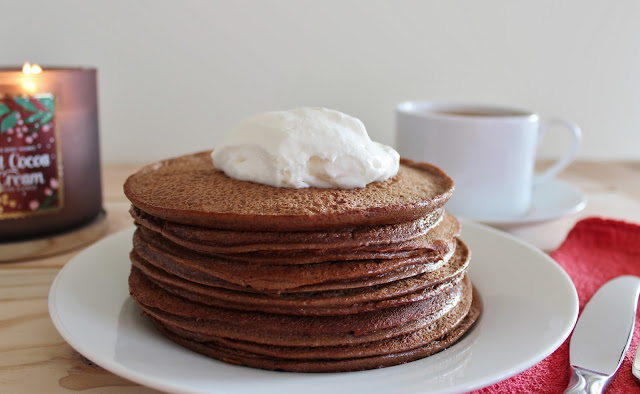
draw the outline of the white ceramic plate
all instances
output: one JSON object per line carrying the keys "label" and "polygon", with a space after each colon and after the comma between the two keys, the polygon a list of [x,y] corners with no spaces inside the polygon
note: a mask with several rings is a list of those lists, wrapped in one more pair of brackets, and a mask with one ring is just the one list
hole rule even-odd
{"label": "white ceramic plate", "polygon": [[520,216],[506,217],[468,217],[467,219],[495,226],[507,226],[536,223],[550,220],[581,211],[586,205],[586,197],[584,193],[573,185],[558,179],[550,179],[535,186],[533,192],[530,210],[525,214]]}
{"label": "white ceramic plate", "polygon": [[170,392],[193,393],[333,393],[426,393],[467,391],[489,385],[514,375],[537,363],[558,348],[570,333],[578,314],[578,302],[575,287],[562,269],[545,254],[531,246],[496,230],[470,222],[463,222],[463,237],[472,250],[470,277],[480,292],[484,305],[483,316],[463,339],[447,350],[427,358],[403,365],[361,372],[316,374],[273,372],[226,364],[184,349],[161,336],[128,296],[129,254],[133,229],[128,229],[104,239],[83,251],[65,265],[53,283],[49,295],[49,311],[54,324],[66,341],[79,352],[105,369],[143,385]]}

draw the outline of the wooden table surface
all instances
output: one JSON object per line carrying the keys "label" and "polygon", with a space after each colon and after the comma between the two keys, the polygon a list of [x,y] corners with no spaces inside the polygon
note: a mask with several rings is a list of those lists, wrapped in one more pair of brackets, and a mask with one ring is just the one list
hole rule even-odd
{"label": "wooden table surface", "polygon": [[[50,285],[61,267],[77,253],[80,249],[55,256],[16,262],[0,263],[0,393],[68,393],[81,391],[91,393],[153,393],[157,391],[134,384],[86,361],[61,338],[50,320],[47,305],[47,298]],[[640,223],[640,162],[575,162],[561,174],[560,178],[572,183],[587,194],[588,201],[587,206],[582,212],[539,224],[515,226],[505,230],[547,251],[555,249],[563,240],[576,221],[586,216],[598,216]],[[133,225],[128,213],[129,204],[122,192],[122,185],[127,176],[137,169],[139,165],[108,165],[103,168],[104,207],[107,213],[106,221],[107,227],[105,236]]]}

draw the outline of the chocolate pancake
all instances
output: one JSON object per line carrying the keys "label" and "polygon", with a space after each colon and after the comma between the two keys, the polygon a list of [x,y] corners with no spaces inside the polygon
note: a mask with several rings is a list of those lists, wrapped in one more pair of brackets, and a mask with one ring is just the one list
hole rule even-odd
{"label": "chocolate pancake", "polygon": [[382,260],[359,260],[301,265],[266,265],[230,262],[199,254],[173,244],[157,234],[139,229],[134,235],[134,252],[147,263],[178,277],[194,283],[235,290],[262,293],[303,292],[333,290],[370,286],[395,281],[438,269],[444,265],[452,256],[454,247],[450,247],[451,251],[440,259],[432,261],[430,255],[417,257],[410,259]]}
{"label": "chocolate pancake", "polygon": [[242,311],[198,304],[168,292],[155,284],[133,266],[129,280],[131,296],[147,313],[161,320],[166,319],[172,323],[188,330],[222,337],[261,343],[279,345],[295,344],[302,346],[316,346],[320,343],[342,344],[353,343],[361,343],[360,338],[371,339],[366,335],[372,335],[376,338],[386,338],[392,336],[388,332],[398,332],[397,328],[442,312],[445,307],[451,307],[459,297],[463,288],[461,284],[450,287],[440,294],[426,300],[391,308],[349,315],[333,316],[305,316],[281,315]]}
{"label": "chocolate pancake", "polygon": [[461,226],[455,217],[445,212],[442,220],[430,231],[416,238],[398,243],[374,245],[360,248],[296,250],[282,250],[260,251],[245,253],[213,253],[210,245],[177,239],[173,241],[185,247],[231,261],[261,264],[306,264],[331,261],[372,259],[404,259],[427,254],[431,254],[431,258],[440,258],[450,251],[450,240],[459,235]]}
{"label": "chocolate pancake", "polygon": [[480,315],[481,304],[466,273],[471,252],[459,238],[460,223],[442,208],[453,192],[453,182],[444,172],[428,164],[403,160],[395,177],[356,189],[286,189],[233,179],[214,168],[207,151],[148,165],[128,178],[123,188],[132,205],[130,212],[138,227],[134,235],[129,282],[130,295],[161,333],[187,348],[227,362],[259,368],[307,372],[332,372],[379,368],[425,357],[454,344]]}
{"label": "chocolate pancake", "polygon": [[358,313],[383,308],[387,308],[411,302],[423,300],[441,292],[447,286],[451,286],[459,281],[466,272],[469,256],[467,247],[460,240],[452,258],[439,269],[407,278],[373,286],[326,291],[318,291],[302,293],[261,294],[232,290],[215,286],[207,286],[191,282],[157,268],[150,264],[133,252],[131,258],[133,265],[140,270],[155,283],[169,292],[202,304],[252,311],[272,313],[312,315],[334,315]]}
{"label": "chocolate pancake", "polygon": [[472,301],[471,292],[465,292],[465,297],[444,313],[423,319],[427,322],[423,327],[408,333],[381,340],[349,345],[333,346],[279,346],[258,344],[248,341],[242,341],[217,337],[204,337],[196,333],[168,324],[162,323],[168,330],[194,341],[211,343],[257,354],[264,356],[295,359],[343,359],[355,357],[365,357],[408,350],[418,347],[439,337],[457,325],[469,312]]}
{"label": "chocolate pancake", "polygon": [[363,370],[400,364],[426,357],[443,350],[455,343],[472,325],[480,315],[481,305],[478,296],[474,289],[473,295],[465,299],[472,301],[468,311],[461,319],[455,314],[449,314],[425,328],[390,339],[358,346],[342,346],[334,348],[302,348],[262,346],[234,341],[223,340],[204,342],[189,339],[189,334],[183,330],[168,326],[154,319],[154,323],[162,333],[175,342],[195,351],[226,362],[265,369],[301,372],[333,372]]}
{"label": "chocolate pancake", "polygon": [[124,186],[125,194],[134,206],[155,217],[177,223],[220,229],[258,231],[289,231],[308,230],[312,231],[393,224],[412,221],[430,214],[442,208],[453,192],[453,181],[441,170],[431,165],[402,159],[397,175],[385,181],[373,182],[362,188],[354,189],[330,189],[316,188],[298,189],[276,188],[266,185],[232,179],[213,167],[209,152],[201,152],[162,161],[145,167],[128,178]]}
{"label": "chocolate pancake", "polygon": [[[239,290],[265,292],[286,292],[328,290],[379,284],[438,269],[451,256],[451,252],[441,257],[432,253],[420,255],[408,259],[354,260],[312,264],[282,265],[266,265],[251,263],[233,262],[217,257],[204,255],[174,244],[157,233],[140,228],[133,237],[134,251],[149,263],[172,274],[197,283]],[[447,246],[447,250],[453,251],[454,246]],[[456,241],[452,238],[449,242],[454,245]]]}
{"label": "chocolate pancake", "polygon": [[156,285],[134,267],[129,278],[132,297],[146,313],[168,325],[179,327],[202,336],[203,340],[208,340],[212,337],[219,337],[279,346],[329,346],[365,343],[393,337],[414,331],[427,325],[447,312],[457,304],[459,300],[469,295],[470,288],[463,281],[431,299],[391,308],[350,315],[332,316],[306,316],[280,315],[241,311],[204,305],[191,302],[168,292]]}
{"label": "chocolate pancake", "polygon": [[185,225],[156,218],[133,206],[129,212],[138,224],[161,234],[166,238],[187,246],[194,245],[204,245],[198,249],[216,253],[236,253],[273,250],[293,250],[361,248],[374,245],[404,242],[420,236],[424,234],[441,221],[444,211],[439,210],[410,222],[369,227],[359,227],[322,231],[240,231],[216,229]]}

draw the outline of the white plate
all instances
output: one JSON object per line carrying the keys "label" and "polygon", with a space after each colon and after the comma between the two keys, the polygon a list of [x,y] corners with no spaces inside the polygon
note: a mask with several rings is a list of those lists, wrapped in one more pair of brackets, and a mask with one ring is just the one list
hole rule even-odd
{"label": "white plate", "polygon": [[143,316],[128,295],[129,254],[133,229],[128,229],[104,239],[83,251],[65,265],[52,284],[49,296],[49,311],[55,327],[69,344],[86,357],[109,371],[143,385],[166,391],[186,393],[345,393],[425,393],[470,391],[510,377],[537,363],[558,348],[570,333],[578,314],[578,301],[575,288],[566,273],[548,256],[535,248],[501,232],[472,222],[463,222],[463,237],[472,250],[470,275],[484,302],[484,311],[478,322],[463,339],[447,350],[427,358],[403,365],[363,372],[316,374],[273,372],[231,365],[208,358],[182,348],[158,334],[148,319]]}
{"label": "white plate", "polygon": [[520,216],[504,217],[467,217],[467,219],[495,226],[505,226],[536,223],[550,220],[581,211],[586,205],[586,197],[584,193],[574,186],[561,180],[555,179],[550,179],[535,186],[533,192],[530,210],[525,214]]}

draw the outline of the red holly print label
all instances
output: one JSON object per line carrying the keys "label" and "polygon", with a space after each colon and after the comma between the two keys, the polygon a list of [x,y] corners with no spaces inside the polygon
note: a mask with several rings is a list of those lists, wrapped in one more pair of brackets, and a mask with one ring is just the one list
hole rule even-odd
{"label": "red holly print label", "polygon": [[63,205],[62,174],[59,137],[56,130],[55,117],[55,100],[53,94],[44,93],[27,96],[0,96],[0,220],[24,217],[36,214],[51,213],[60,210]]}

